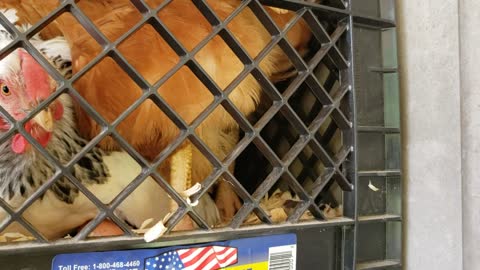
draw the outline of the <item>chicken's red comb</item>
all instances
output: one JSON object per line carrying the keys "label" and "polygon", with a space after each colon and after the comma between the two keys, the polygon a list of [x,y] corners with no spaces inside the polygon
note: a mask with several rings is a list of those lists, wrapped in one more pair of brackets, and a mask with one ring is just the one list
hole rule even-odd
{"label": "chicken's red comb", "polygon": [[29,54],[23,50],[19,50],[19,56],[21,60],[21,68],[23,75],[27,94],[29,98],[33,101],[43,100],[49,97],[52,91],[50,84],[50,79],[48,74],[36,60]]}

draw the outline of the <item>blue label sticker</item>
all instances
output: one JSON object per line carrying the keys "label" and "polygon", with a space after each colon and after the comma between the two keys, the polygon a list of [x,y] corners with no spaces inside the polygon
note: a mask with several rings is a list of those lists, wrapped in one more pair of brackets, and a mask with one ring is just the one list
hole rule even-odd
{"label": "blue label sticker", "polygon": [[193,270],[211,270],[218,269],[241,270],[295,269],[296,261],[296,234],[285,234],[242,239],[196,245],[179,246],[154,249],[143,249],[118,251],[63,254],[55,256],[52,263],[52,270],[154,270],[176,270],[180,269]]}

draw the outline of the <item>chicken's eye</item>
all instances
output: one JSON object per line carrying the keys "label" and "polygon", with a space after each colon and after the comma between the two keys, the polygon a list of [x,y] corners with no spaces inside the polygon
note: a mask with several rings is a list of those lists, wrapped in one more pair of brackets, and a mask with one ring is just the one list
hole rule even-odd
{"label": "chicken's eye", "polygon": [[11,93],[9,87],[6,85],[2,84],[1,87],[1,93],[5,96],[9,96]]}

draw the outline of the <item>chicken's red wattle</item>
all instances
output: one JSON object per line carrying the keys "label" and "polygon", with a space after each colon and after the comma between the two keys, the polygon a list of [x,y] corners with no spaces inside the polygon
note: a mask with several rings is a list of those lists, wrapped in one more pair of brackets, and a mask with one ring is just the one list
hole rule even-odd
{"label": "chicken's red wattle", "polygon": [[[52,136],[51,132],[44,131],[42,127],[37,127],[36,130],[35,134],[32,134],[32,124],[28,123],[25,126],[25,130],[31,134],[43,147],[46,147]],[[12,149],[15,153],[20,154],[24,154],[27,149],[29,143],[24,136],[20,134],[16,134],[13,138],[12,143]]]}

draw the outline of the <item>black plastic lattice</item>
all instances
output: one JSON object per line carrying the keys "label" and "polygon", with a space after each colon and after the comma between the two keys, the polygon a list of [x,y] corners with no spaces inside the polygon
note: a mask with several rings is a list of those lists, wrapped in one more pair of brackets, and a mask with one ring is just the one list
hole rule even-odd
{"label": "black plastic lattice", "polygon": [[[81,242],[105,218],[113,219],[130,237],[135,235],[127,224],[115,215],[114,211],[148,176],[152,176],[158,183],[180,206],[166,223],[170,231],[187,213],[203,230],[212,230],[192,208],[167,182],[156,170],[185,140],[189,140],[213,166],[212,174],[203,180],[203,191],[193,196],[192,201],[200,198],[221,178],[230,183],[244,204],[229,225],[229,229],[238,229],[252,211],[265,223],[274,224],[267,212],[260,206],[260,200],[282,182],[302,200],[289,216],[288,223],[298,223],[305,211],[309,210],[317,218],[320,225],[326,218],[319,203],[335,182],[344,191],[353,191],[355,161],[352,153],[355,146],[354,133],[350,34],[351,16],[343,0],[326,1],[324,6],[302,1],[260,1],[266,3],[298,11],[296,15],[284,30],[279,28],[258,0],[241,1],[240,5],[223,21],[206,2],[198,0],[192,2],[213,27],[212,32],[192,49],[188,51],[156,15],[173,1],[164,1],[159,7],[151,8],[142,0],[131,0],[133,4],[143,16],[132,28],[112,43],[89,19],[73,0],[65,0],[54,10],[24,33],[20,32],[0,14],[0,24],[15,36],[15,40],[0,51],[0,60],[22,46],[59,82],[59,90],[43,102],[24,119],[17,122],[1,107],[0,112],[15,127],[0,138],[0,144],[16,132],[22,134],[57,170],[55,176],[47,181],[18,209],[13,209],[0,199],[0,204],[11,216],[0,224],[0,232],[13,222],[18,222],[29,230],[39,243],[48,243],[46,239],[22,217],[22,213],[59,179],[65,176],[100,209],[99,215],[75,236],[73,242]],[[102,131],[93,139],[67,164],[61,164],[23,129],[24,124],[63,93],[70,93],[91,118],[102,126]],[[108,206],[102,203],[71,174],[70,170],[81,158],[107,136],[113,137],[142,167],[142,172]],[[65,12],[70,12],[102,48],[101,52],[88,64],[69,79],[64,79],[42,56],[28,40]],[[138,100],[129,106],[115,121],[108,123],[75,89],[72,85],[105,57],[111,57],[143,92]],[[147,100],[151,100],[170,118],[180,131],[180,135],[151,162],[138,153],[115,129],[125,118]],[[148,82],[125,58],[118,49],[119,45],[146,24],[151,25],[171,47],[180,59],[170,71],[153,83]],[[213,95],[213,101],[192,123],[186,123],[156,91],[163,84],[184,66],[188,67]],[[197,61],[194,56],[215,36],[220,36],[244,65],[244,69],[225,89],[221,89]],[[194,131],[220,105],[239,125],[244,135],[229,155],[222,159],[218,158]],[[256,57],[250,56],[227,26],[243,9],[250,9],[273,38]],[[257,115],[254,122],[242,113],[228,97],[244,79],[251,75],[258,81],[271,104]],[[294,78],[274,85],[258,65],[278,45],[288,57],[296,71]],[[289,42],[286,35],[301,18],[307,23],[313,35],[310,52],[303,58]],[[269,172],[242,173],[239,167],[248,168],[254,161],[255,153],[268,163]],[[347,196],[343,201],[346,217],[353,219],[354,205],[353,194]],[[311,178],[308,186],[301,173],[292,173],[294,163]],[[309,172],[312,166],[323,166],[320,174]],[[237,161],[237,173],[229,172],[229,166]],[[248,183],[248,178],[254,178],[260,174],[258,183]],[[331,224],[346,224],[351,221],[339,220]]]}

